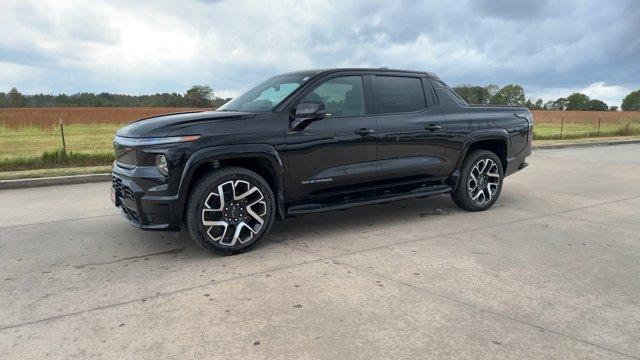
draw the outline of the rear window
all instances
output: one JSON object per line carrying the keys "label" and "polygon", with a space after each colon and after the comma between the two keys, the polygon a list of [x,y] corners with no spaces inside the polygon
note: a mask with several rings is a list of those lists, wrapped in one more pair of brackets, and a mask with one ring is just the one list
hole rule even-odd
{"label": "rear window", "polygon": [[374,93],[376,101],[379,104],[381,113],[398,113],[418,111],[426,108],[426,104],[423,87],[420,78],[410,77],[388,76],[374,76]]}
{"label": "rear window", "polygon": [[435,79],[431,81],[433,81],[435,85],[440,87],[444,89],[460,104],[464,106],[468,105],[468,104],[460,95],[447,85],[439,79]]}

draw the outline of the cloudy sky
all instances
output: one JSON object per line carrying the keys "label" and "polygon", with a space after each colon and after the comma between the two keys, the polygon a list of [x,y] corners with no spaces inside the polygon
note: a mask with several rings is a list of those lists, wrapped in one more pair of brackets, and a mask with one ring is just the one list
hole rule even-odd
{"label": "cloudy sky", "polygon": [[130,93],[183,92],[194,84],[208,84],[221,96],[234,95],[260,80],[278,73],[310,68],[379,66],[434,71],[450,84],[522,84],[529,97],[550,100],[578,90],[616,106],[627,93],[640,87],[640,0],[573,0],[553,1],[469,0],[447,1],[306,1],[302,0],[240,1],[125,1],[1,0],[0,23],[0,91],[7,91],[14,85],[23,93],[73,93],[82,91]]}

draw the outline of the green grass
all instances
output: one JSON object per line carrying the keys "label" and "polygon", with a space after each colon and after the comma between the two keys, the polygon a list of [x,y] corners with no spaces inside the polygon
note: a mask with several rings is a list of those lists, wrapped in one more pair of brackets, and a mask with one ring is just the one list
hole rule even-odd
{"label": "green grass", "polygon": [[66,152],[61,149],[49,152],[45,151],[40,157],[27,156],[29,157],[0,159],[0,172],[9,171],[16,171],[36,169],[45,169],[71,167],[93,166],[108,165],[112,163],[115,157],[113,151],[101,153],[84,153]]}
{"label": "green grass", "polygon": [[[11,159],[18,159],[39,157],[46,151],[51,152],[63,148],[62,139],[59,127],[48,129],[36,127],[12,128],[0,125],[0,161]],[[116,130],[123,125],[113,124],[69,124],[64,126],[66,152],[89,154],[96,154],[113,153],[113,147],[112,143]]]}
{"label": "green grass", "polygon": [[[38,127],[30,127],[14,128],[0,125],[0,172],[19,171],[38,169],[60,169],[97,166],[107,166],[111,164],[114,158],[112,141],[115,133],[122,124],[69,124],[64,126],[66,148],[66,152],[62,150],[62,141],[60,129],[56,127],[49,129]],[[536,123],[534,129],[534,140],[578,139],[598,136],[597,125],[587,124],[565,123],[560,137],[560,125],[555,123]],[[640,135],[640,123],[634,120],[627,129],[627,124],[601,124],[599,136],[603,137],[633,135]]]}
{"label": "green grass", "polygon": [[584,138],[597,137],[627,136],[640,135],[640,123],[630,123],[628,128],[626,124],[601,124],[599,133],[597,125],[589,124],[580,124],[572,123],[564,124],[562,128],[562,135],[560,124],[552,123],[536,123],[534,126],[534,140],[576,139]]}
{"label": "green grass", "polygon": [[69,124],[64,126],[66,151],[62,151],[63,146],[60,128],[45,129],[40,127],[33,127],[13,128],[5,126],[0,126],[0,172],[29,170],[94,166],[103,166],[111,164],[114,159],[113,145],[112,143],[115,132],[122,125],[114,124]]}

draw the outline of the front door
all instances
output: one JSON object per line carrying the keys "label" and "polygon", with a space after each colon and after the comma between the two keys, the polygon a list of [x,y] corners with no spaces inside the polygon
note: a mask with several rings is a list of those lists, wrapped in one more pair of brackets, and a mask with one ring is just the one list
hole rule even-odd
{"label": "front door", "polygon": [[376,169],[376,133],[377,129],[375,116],[368,111],[366,101],[369,90],[364,86],[363,77],[359,75],[344,75],[328,79],[306,93],[300,101],[324,102],[327,109],[326,118],[310,123],[306,128],[296,131],[290,130],[286,137],[286,159],[289,171],[289,182],[286,190],[288,199],[297,203],[311,202],[319,198],[351,193],[374,181]]}

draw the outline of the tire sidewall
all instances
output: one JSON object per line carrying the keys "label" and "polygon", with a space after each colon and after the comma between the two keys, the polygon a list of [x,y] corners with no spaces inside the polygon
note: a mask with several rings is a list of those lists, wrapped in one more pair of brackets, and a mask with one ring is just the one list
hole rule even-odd
{"label": "tire sidewall", "polygon": [[[497,155],[490,151],[484,150],[479,150],[472,153],[467,160],[465,160],[461,173],[461,177],[458,183],[454,199],[458,205],[468,210],[475,211],[480,211],[488,209],[497,201],[502,189],[504,178],[504,170],[501,162]],[[473,167],[479,160],[489,158],[497,164],[499,170],[500,178],[499,184],[495,194],[489,202],[479,205],[471,199],[467,187],[469,177]]]}
{"label": "tire sidewall", "polygon": [[[270,229],[275,217],[275,202],[273,192],[265,180],[257,174],[246,169],[240,168],[221,168],[202,178],[195,187],[189,197],[186,223],[190,234],[194,241],[200,246],[208,250],[229,255],[244,252],[250,249],[258,243]],[[215,190],[219,184],[232,180],[244,180],[257,187],[263,194],[267,203],[267,212],[264,223],[261,229],[249,242],[231,247],[222,245],[211,240],[206,231],[201,221],[204,202],[211,192]]]}

